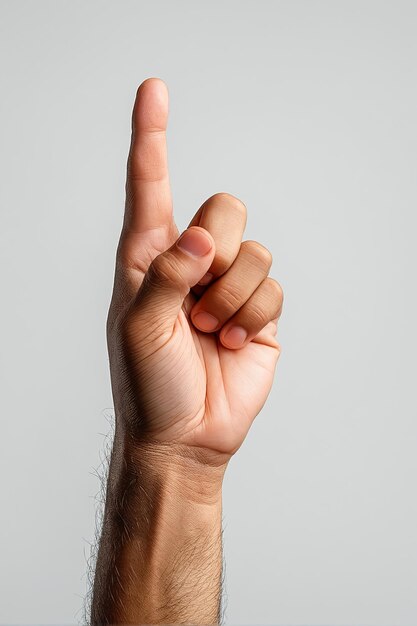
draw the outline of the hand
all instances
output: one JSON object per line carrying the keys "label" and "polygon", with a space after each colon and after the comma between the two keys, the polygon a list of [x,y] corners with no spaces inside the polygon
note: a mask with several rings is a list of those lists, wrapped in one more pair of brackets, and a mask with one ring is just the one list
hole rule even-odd
{"label": "hand", "polygon": [[254,419],[264,404],[270,390],[280,349],[276,339],[277,322],[282,306],[282,289],[276,281],[268,277],[272,256],[265,247],[254,241],[241,241],[246,221],[246,209],[242,202],[228,194],[217,194],[208,199],[197,212],[181,238],[173,219],[165,135],[168,112],[168,96],[165,84],[158,79],[148,79],[138,90],[132,118],[132,136],[127,172],[125,216],[117,254],[114,291],[107,324],[110,363],[117,427],[139,442],[150,440],[167,444],[180,444],[197,451],[205,463],[224,464],[241,445]]}
{"label": "hand", "polygon": [[158,624],[220,624],[222,555],[221,525],[222,513],[222,481],[227,462],[243,441],[252,422],[268,397],[280,349],[276,339],[276,326],[282,304],[282,292],[278,283],[268,277],[272,255],[261,245],[252,241],[241,242],[246,220],[245,205],[229,194],[215,194],[202,205],[181,237],[173,221],[166,152],[165,132],[167,121],[168,97],[164,82],[150,78],[139,87],[133,113],[131,147],[128,162],[125,217],[117,254],[114,291],[108,318],[108,342],[113,393],[116,413],[116,429],[107,482],[105,512],[94,583],[91,623]]}

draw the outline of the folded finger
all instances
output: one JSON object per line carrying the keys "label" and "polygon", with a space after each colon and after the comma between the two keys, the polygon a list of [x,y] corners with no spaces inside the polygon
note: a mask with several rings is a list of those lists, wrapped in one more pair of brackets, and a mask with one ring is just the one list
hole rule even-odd
{"label": "folded finger", "polygon": [[282,310],[283,298],[282,288],[277,281],[268,276],[259,286],[248,300],[226,324],[222,328],[219,334],[220,341],[226,347],[230,349],[236,349],[244,347],[250,341],[270,322],[278,318]]}
{"label": "folded finger", "polygon": [[191,310],[191,320],[198,329],[207,332],[213,332],[222,327],[225,322],[237,312],[262,282],[268,274],[272,261],[271,253],[262,245],[254,241],[244,241],[240,246],[239,253],[228,271],[206,289],[204,293]]}
{"label": "folded finger", "polygon": [[[224,193],[217,193],[204,202],[188,226],[200,226],[209,232],[215,241],[216,251],[215,256],[206,276],[200,281],[200,285],[206,285],[225,273],[233,263],[239,252],[243,234],[246,224],[246,207],[239,199],[230,194]],[[197,288],[196,293],[204,291]]]}

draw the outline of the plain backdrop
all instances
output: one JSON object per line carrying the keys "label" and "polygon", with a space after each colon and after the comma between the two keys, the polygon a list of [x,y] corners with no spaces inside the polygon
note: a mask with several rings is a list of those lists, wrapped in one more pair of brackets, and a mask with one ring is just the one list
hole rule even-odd
{"label": "plain backdrop", "polygon": [[148,76],[159,76],[168,83],[171,98],[169,156],[177,224],[182,230],[206,197],[223,190],[242,198],[249,210],[245,238],[257,239],[273,251],[272,275],[282,283],[286,301],[278,335],[283,349],[273,390],[241,450],[231,462],[225,481],[224,532],[228,624],[416,626],[417,622],[417,405],[416,393],[417,311],[416,287],[417,131],[416,119],[417,3],[401,1],[79,1],[11,1],[0,4],[0,154],[1,254],[0,623],[81,623],[83,598],[88,588],[87,561],[94,535],[98,468],[103,455],[112,405],[105,339],[105,320],[112,287],[114,256],[122,218],[131,109],[137,85]]}

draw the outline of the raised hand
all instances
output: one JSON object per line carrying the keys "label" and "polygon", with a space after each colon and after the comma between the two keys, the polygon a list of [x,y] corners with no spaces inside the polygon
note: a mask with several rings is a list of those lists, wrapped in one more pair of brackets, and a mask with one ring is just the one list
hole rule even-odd
{"label": "raised hand", "polygon": [[148,79],[138,89],[132,120],[132,136],[127,172],[125,216],[117,254],[114,291],[108,318],[108,341],[113,391],[118,428],[139,442],[148,441],[186,445],[197,451],[206,463],[224,463],[241,445],[253,420],[264,404],[270,390],[280,350],[276,337],[277,321],[281,312],[283,295],[280,285],[268,275],[271,265],[271,253],[256,241],[242,241],[246,220],[246,208],[240,200],[226,193],[215,194],[199,208],[186,231],[180,236],[174,221],[167,163],[166,132],[168,112],[168,93],[165,85],[160,79]]}
{"label": "raised hand", "polygon": [[132,139],[128,163],[125,216],[117,254],[114,290],[107,325],[112,386],[116,413],[116,430],[108,477],[104,520],[97,561],[92,601],[91,624],[217,624],[221,621],[222,569],[222,481],[229,459],[242,443],[251,424],[268,396],[280,350],[276,338],[277,322],[282,306],[282,290],[276,281],[268,277],[272,257],[266,248],[254,241],[242,241],[246,220],[246,206],[233,196],[223,193],[214,195],[202,205],[181,237],[174,223],[168,173],[165,133],[168,113],[168,93],[163,81],[150,78],[139,87],[133,112]]}

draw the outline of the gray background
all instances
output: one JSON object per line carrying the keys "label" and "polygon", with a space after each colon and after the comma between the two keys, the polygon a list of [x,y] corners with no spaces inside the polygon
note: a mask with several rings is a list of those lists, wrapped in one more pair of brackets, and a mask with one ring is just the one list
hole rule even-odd
{"label": "gray background", "polygon": [[100,485],[93,472],[99,465],[112,407],[104,329],[113,276],[114,253],[121,223],[131,107],[137,85],[148,76],[162,76],[171,93],[169,153],[176,214],[181,229],[206,197],[221,190],[241,197],[250,210],[245,237],[259,239],[274,255],[273,273],[285,289],[285,309],[279,329],[283,350],[272,395],[238,455],[231,462],[225,484],[225,539],[228,624],[417,625],[417,522],[416,277],[416,38],[417,6],[415,2],[248,1],[208,2],[2,1],[0,39],[1,95],[1,426],[0,452],[1,510],[0,623],[73,623],[81,620],[89,544],[94,536],[95,495]]}

